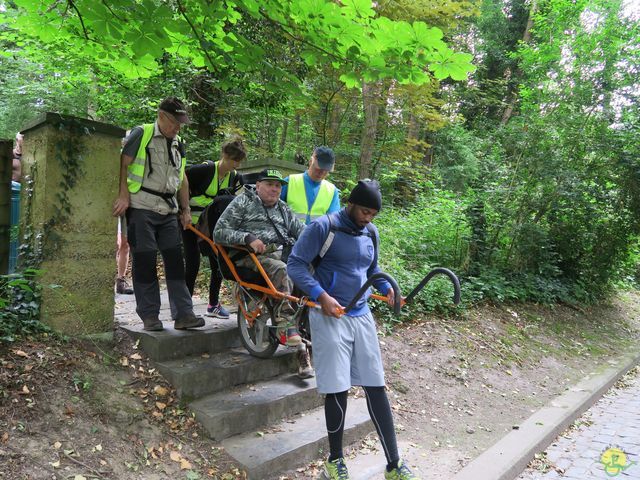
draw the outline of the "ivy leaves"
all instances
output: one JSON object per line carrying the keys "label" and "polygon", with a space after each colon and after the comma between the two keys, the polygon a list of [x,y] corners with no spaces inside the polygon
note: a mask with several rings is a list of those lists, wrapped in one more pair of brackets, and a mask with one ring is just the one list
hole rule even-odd
{"label": "ivy leaves", "polygon": [[288,84],[300,84],[301,80],[281,68],[265,63],[265,53],[259,42],[246,39],[238,27],[239,20],[250,18],[269,24],[274,30],[300,48],[303,60],[309,67],[329,63],[342,74],[340,78],[349,87],[358,86],[361,82],[392,78],[404,83],[425,83],[429,78],[428,69],[438,78],[463,79],[472,68],[469,55],[453,53],[442,40],[442,32],[421,22],[394,21],[378,15],[369,0],[345,0],[339,4],[326,0],[229,0],[223,3],[204,0],[177,0],[171,3],[159,3],[152,0],[99,2],[84,0],[62,2],[30,0],[17,0],[18,15],[5,15],[6,23],[28,37],[34,37],[45,43],[61,43],[80,55],[108,65],[130,78],[149,77],[160,69],[159,62],[168,54],[188,59],[196,67],[220,73],[229,68],[246,72],[265,69],[275,78],[271,88],[281,89]]}

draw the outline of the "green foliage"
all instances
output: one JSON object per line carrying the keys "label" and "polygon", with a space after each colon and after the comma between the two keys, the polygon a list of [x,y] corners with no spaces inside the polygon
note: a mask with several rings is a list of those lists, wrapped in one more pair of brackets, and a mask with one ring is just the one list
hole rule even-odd
{"label": "green foliage", "polygon": [[[346,197],[359,172],[367,117],[360,88],[364,82],[376,85],[376,116],[370,174],[382,183],[386,205],[376,222],[382,234],[381,262],[407,292],[435,265],[447,266],[460,275],[465,304],[486,301],[587,302],[603,296],[615,285],[632,285],[638,279],[640,218],[640,115],[638,97],[639,27],[624,3],[595,0],[530,2],[401,0],[390,2],[237,0],[220,3],[201,0],[61,3],[21,0],[9,5],[0,25],[0,74],[4,94],[0,101],[0,133],[10,138],[32,113],[55,110],[130,127],[153,118],[159,99],[171,93],[188,99],[194,123],[183,131],[190,163],[217,158],[224,136],[238,132],[247,139],[250,160],[309,158],[314,145],[327,144],[335,149],[338,159],[331,177]],[[451,290],[446,280],[433,281],[410,311],[448,310]],[[472,72],[470,55],[455,52],[473,51],[478,70]],[[453,83],[473,72],[468,82]]]}
{"label": "green foliage", "polygon": [[90,391],[93,386],[93,380],[89,375],[85,373],[75,372],[72,379],[76,391],[81,391],[85,393]]}
{"label": "green foliage", "polygon": [[32,269],[26,269],[25,272],[0,276],[0,342],[12,342],[21,337],[27,336],[50,331],[48,327],[39,322],[40,306],[40,288],[35,281],[39,271]]}
{"label": "green foliage", "polygon": [[[524,3],[484,2],[477,23],[479,68],[471,83],[448,91],[448,103],[459,104],[466,121],[450,125],[431,136],[433,168],[429,173],[435,184],[457,192],[464,209],[464,223],[469,230],[465,262],[452,266],[463,278],[463,297],[472,302],[485,299],[581,302],[590,302],[608,293],[614,284],[634,281],[638,266],[637,248],[640,218],[640,168],[638,162],[638,51],[639,31],[631,11],[619,3],[595,0],[575,2],[555,0],[538,4],[537,12]],[[532,22],[531,37],[526,39],[525,25],[530,13]],[[519,90],[519,100],[510,101]]]}
{"label": "green foliage", "polygon": [[[377,16],[370,2],[355,0],[339,4],[323,0],[253,0],[218,2],[202,0],[178,0],[174,3],[158,3],[152,0],[142,0],[134,3],[120,0],[103,3],[85,0],[68,3],[15,0],[16,10],[3,15],[12,29],[5,32],[5,39],[17,40],[16,32],[48,44],[60,43],[79,57],[89,58],[100,67],[108,66],[129,78],[148,78],[157,72],[166,55],[183,59],[195,67],[221,73],[231,69],[245,73],[259,71],[272,76],[272,82],[263,86],[268,90],[293,92],[299,88],[301,80],[286,69],[264,61],[266,51],[261,42],[250,38],[246,31],[238,27],[242,19],[264,22],[303,48],[302,56],[309,67],[320,63],[331,65],[342,73],[342,79],[348,87],[359,86],[360,82],[391,78],[404,82],[421,84],[428,80],[425,68],[431,69],[441,78],[462,76],[473,69],[467,56],[453,53],[442,40],[442,30],[419,21],[410,23]],[[230,86],[229,79],[223,79],[223,88]]]}
{"label": "green foliage", "polygon": [[[450,192],[436,189],[432,184],[426,193],[418,196],[414,205],[405,209],[384,208],[375,221],[381,234],[380,261],[381,268],[392,275],[398,282],[405,296],[433,267],[442,266],[455,269],[464,262],[468,243],[469,229],[464,216],[464,205]],[[437,279],[429,283],[417,299],[415,311],[441,309],[448,309],[451,305],[452,287],[448,280]]]}

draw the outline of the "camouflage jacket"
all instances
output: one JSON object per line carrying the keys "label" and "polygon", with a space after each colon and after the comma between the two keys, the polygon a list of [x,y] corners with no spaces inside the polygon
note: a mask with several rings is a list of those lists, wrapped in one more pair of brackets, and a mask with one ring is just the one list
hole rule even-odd
{"label": "camouflage jacket", "polygon": [[244,193],[235,198],[224,211],[217,222],[213,232],[214,241],[223,245],[247,245],[256,239],[260,239],[265,245],[282,243],[267,215],[273,220],[282,235],[293,243],[299,236],[304,226],[284,201],[280,200],[272,207],[266,209],[255,191],[247,189],[245,185]]}

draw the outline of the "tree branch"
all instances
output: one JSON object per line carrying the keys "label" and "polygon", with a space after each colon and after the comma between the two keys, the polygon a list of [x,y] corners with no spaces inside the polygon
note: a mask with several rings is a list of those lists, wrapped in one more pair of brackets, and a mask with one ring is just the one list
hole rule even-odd
{"label": "tree branch", "polygon": [[324,107],[325,111],[323,126],[323,135],[324,139],[323,144],[327,145],[327,127],[329,112],[329,107],[332,101],[337,94],[342,88],[345,84],[340,84],[337,90],[334,90],[331,94],[329,98],[326,102]]}
{"label": "tree branch", "polygon": [[349,63],[346,59],[335,54],[325,49],[302,38],[297,37],[292,33],[287,30],[284,25],[268,16],[263,9],[260,9],[260,15],[272,25],[279,29],[287,36],[291,39],[302,44],[309,46],[314,49],[317,50],[334,59]]}
{"label": "tree branch", "polygon": [[129,21],[126,19],[124,19],[117,15],[111,8],[105,0],[101,0],[103,4],[115,18],[122,22],[126,23]]}
{"label": "tree branch", "polygon": [[213,69],[215,64],[214,64],[213,60],[210,56],[207,49],[204,46],[204,40],[199,33],[195,26],[187,15],[186,10],[184,6],[180,0],[176,0],[177,6],[178,4],[178,9],[185,20],[189,25],[193,33],[196,37],[202,50],[210,64]]}
{"label": "tree branch", "polygon": [[88,41],[90,41],[82,16],[79,10],[73,1],[74,0],[68,0],[68,4],[75,10],[78,16],[79,20],[81,24],[85,39]]}

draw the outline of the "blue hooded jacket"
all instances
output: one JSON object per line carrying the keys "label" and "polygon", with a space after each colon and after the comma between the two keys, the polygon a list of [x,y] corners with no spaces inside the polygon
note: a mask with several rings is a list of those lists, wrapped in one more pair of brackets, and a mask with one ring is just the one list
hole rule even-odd
{"label": "blue hooded jacket", "polygon": [[[372,240],[367,234],[367,228],[358,228],[349,217],[344,208],[337,213],[331,214],[333,224],[363,233],[356,236],[340,231],[336,231],[334,240],[315,272],[311,274],[309,268],[312,262],[318,255],[330,231],[328,216],[318,218],[305,228],[293,248],[287,264],[287,271],[294,284],[314,301],[325,291],[345,307],[370,276],[380,271],[377,262],[377,253]],[[370,311],[367,302],[372,290],[370,288],[349,312],[350,316],[364,315]],[[385,280],[379,279],[374,285],[384,296],[391,287]],[[379,244],[378,230],[373,225],[373,231]]]}

